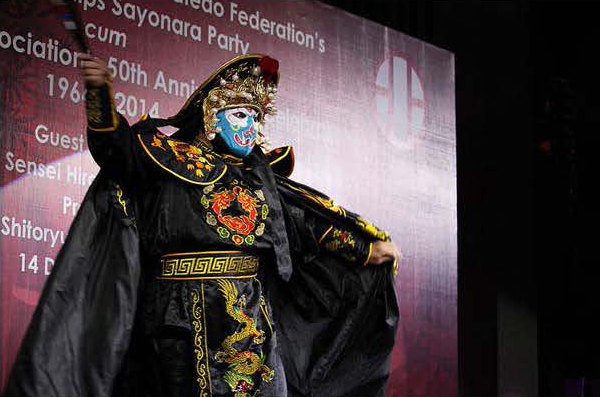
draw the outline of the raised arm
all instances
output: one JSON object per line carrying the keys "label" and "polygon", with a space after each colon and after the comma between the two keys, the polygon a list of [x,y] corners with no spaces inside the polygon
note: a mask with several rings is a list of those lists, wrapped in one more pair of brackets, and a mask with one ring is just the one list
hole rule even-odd
{"label": "raised arm", "polygon": [[88,144],[92,155],[97,164],[113,178],[133,188],[144,187],[152,179],[148,177],[148,163],[139,146],[135,134],[124,117],[116,112],[112,88],[110,71],[105,61],[82,53],[79,57],[82,61],[81,66],[83,79],[87,89],[86,99],[87,129]]}

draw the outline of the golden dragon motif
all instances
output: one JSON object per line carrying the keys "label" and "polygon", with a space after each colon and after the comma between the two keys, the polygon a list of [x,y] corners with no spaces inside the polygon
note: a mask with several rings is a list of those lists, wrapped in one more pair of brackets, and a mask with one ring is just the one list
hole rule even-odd
{"label": "golden dragon motif", "polygon": [[264,364],[264,356],[261,348],[260,355],[250,350],[238,351],[233,345],[237,342],[252,337],[254,344],[259,345],[265,341],[264,332],[256,328],[256,320],[245,314],[246,298],[244,294],[240,295],[234,283],[228,280],[218,280],[219,288],[225,299],[226,312],[243,326],[240,330],[225,338],[222,344],[222,349],[215,354],[215,361],[229,363],[229,369],[225,372],[224,379],[234,393],[234,397],[250,397],[249,392],[255,388],[255,382],[252,376],[258,373],[264,382],[270,382],[274,376],[274,371]]}

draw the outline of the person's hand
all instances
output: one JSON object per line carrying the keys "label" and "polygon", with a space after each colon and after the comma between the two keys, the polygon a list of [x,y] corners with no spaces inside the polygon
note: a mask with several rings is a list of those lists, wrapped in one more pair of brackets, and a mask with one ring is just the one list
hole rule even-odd
{"label": "person's hand", "polygon": [[104,85],[106,81],[111,81],[112,79],[111,73],[106,62],[103,60],[81,52],[78,57],[81,62],[82,76],[86,86],[96,88]]}
{"label": "person's hand", "polygon": [[393,260],[393,266],[394,274],[395,276],[398,272],[399,263],[401,259],[401,253],[393,242],[387,241],[378,241],[373,244],[371,255],[369,258],[368,264],[373,265],[379,265]]}

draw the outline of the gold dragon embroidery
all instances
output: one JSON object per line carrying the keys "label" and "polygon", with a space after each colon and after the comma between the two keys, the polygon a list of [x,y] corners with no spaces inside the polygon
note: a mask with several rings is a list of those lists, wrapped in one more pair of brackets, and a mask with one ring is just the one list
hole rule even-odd
{"label": "gold dragon embroidery", "polygon": [[260,355],[252,351],[237,351],[233,344],[247,338],[253,338],[254,345],[261,345],[265,340],[264,332],[256,328],[256,320],[245,314],[246,298],[244,294],[239,295],[237,288],[233,282],[226,280],[218,280],[219,288],[225,299],[226,312],[244,326],[233,334],[225,338],[222,344],[222,349],[215,354],[215,361],[228,363],[229,367],[224,375],[224,379],[234,393],[234,397],[250,397],[249,393],[254,389],[255,385],[254,375],[259,373],[263,381],[270,382],[274,376],[274,371],[263,363],[265,358],[261,348]]}

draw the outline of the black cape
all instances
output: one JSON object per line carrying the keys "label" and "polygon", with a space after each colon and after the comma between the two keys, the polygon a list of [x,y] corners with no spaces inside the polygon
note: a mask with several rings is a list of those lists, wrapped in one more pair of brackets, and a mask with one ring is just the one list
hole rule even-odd
{"label": "black cape", "polygon": [[[134,217],[123,215],[122,204],[124,197],[116,195],[115,183],[101,172],[90,188],[72,225],[68,237],[57,258],[53,271],[46,284],[15,362],[4,396],[86,397],[123,396],[139,397],[147,395],[140,383],[142,358],[135,346],[139,314],[137,310],[143,277],[139,239]],[[398,309],[390,266],[360,267],[325,252],[313,251],[309,256],[299,248],[312,243],[304,230],[306,213],[323,216],[349,227],[357,227],[297,194],[297,188],[311,189],[278,175],[276,181],[284,212],[293,266],[292,278],[286,282],[274,272],[270,277],[267,291],[274,311],[277,315],[278,341],[287,379],[289,397],[363,397],[384,395],[398,319]],[[127,208],[135,208],[135,201],[126,197]]]}

